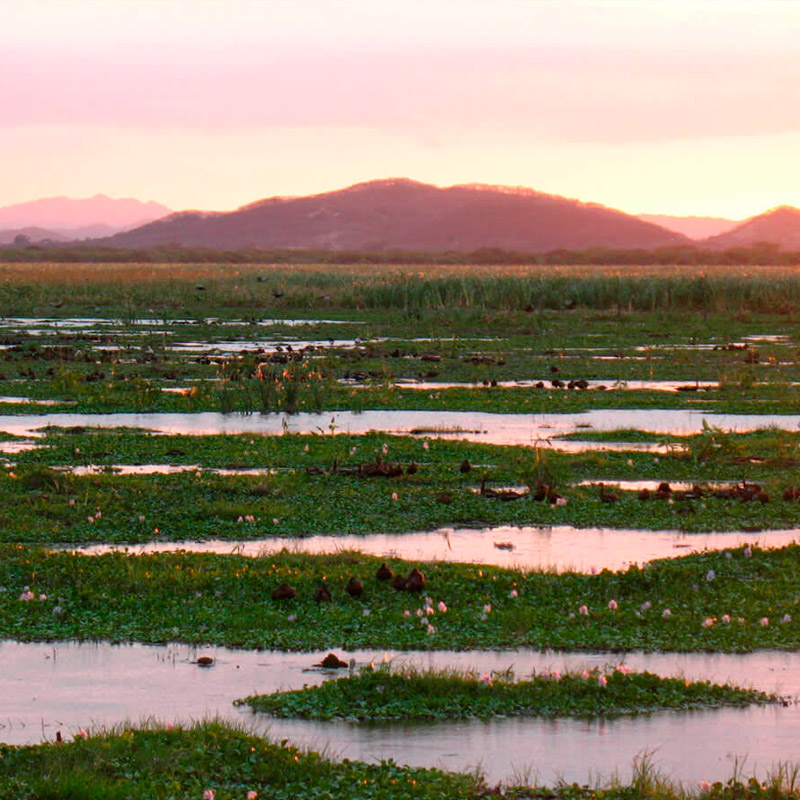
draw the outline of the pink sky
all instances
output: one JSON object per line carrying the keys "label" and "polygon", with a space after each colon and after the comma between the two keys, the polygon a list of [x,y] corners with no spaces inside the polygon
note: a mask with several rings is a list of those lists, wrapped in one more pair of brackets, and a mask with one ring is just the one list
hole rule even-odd
{"label": "pink sky", "polygon": [[441,185],[470,182],[520,185],[610,205],[628,211],[745,217],[782,203],[800,205],[800,4],[791,0],[628,0],[379,0],[183,0],[3,0],[0,46],[0,206],[53,195],[86,196],[100,192],[162,202],[174,208],[228,209],[267,196],[319,192],[378,177],[405,176]]}

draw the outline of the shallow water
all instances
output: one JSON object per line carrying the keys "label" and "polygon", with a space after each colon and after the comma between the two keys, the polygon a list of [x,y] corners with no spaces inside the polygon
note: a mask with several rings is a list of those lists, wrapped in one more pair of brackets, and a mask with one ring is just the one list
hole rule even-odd
{"label": "shallow water", "polygon": [[[792,705],[660,714],[604,720],[560,720],[515,719],[386,725],[278,720],[233,707],[235,698],[317,684],[330,675],[305,669],[325,656],[324,652],[305,654],[162,646],[60,643],[56,644],[24,644],[0,642],[0,696],[2,700],[0,740],[11,743],[31,743],[54,738],[57,730],[68,736],[83,728],[156,717],[162,721],[188,722],[215,715],[252,725],[255,731],[328,752],[337,757],[373,761],[391,757],[399,763],[461,770],[481,765],[490,781],[509,779],[531,765],[540,781],[552,784],[556,779],[585,782],[591,775],[608,777],[614,769],[626,780],[635,755],[651,750],[655,764],[668,773],[687,782],[730,778],[736,758],[762,773],[776,761],[796,759],[800,722],[800,707]],[[800,693],[800,653],[762,652],[743,656],[696,654],[628,654],[623,660],[634,669],[698,679],[729,680],[785,695]],[[472,669],[480,673],[513,667],[519,677],[547,668],[563,670],[619,664],[620,657],[602,653],[559,654],[512,650],[462,653],[438,652],[398,655],[396,660],[426,667]],[[339,651],[339,655],[360,663],[383,660],[383,652],[359,651],[351,654]],[[200,669],[193,662],[200,653],[217,659],[213,668]]]}
{"label": "shallow water", "polygon": [[[617,570],[656,559],[669,558],[694,552],[734,549],[748,544],[769,547],[784,547],[800,538],[800,530],[790,530],[749,533],[737,532],[690,534],[680,532],[597,528],[577,529],[570,526],[555,526],[550,528],[498,526],[484,529],[442,529],[437,531],[402,534],[375,534],[360,536],[316,536],[305,538],[279,537],[249,541],[159,542],[125,547],[103,544],[77,548],[76,552],[95,554],[118,550],[134,553],[170,552],[181,550],[254,556],[286,550],[305,553],[334,553],[346,550],[356,550],[381,557],[395,557],[413,561],[444,561],[487,564],[511,568],[569,570],[587,573],[604,569]],[[498,549],[497,544],[512,546]]]}
{"label": "shallow water", "polygon": [[[632,380],[628,381],[612,380],[589,380],[589,390],[601,387],[609,391],[624,390],[677,392],[689,389],[705,390],[718,388],[718,383],[713,381],[684,381]],[[545,386],[540,391],[552,391],[558,388],[566,389],[566,387],[553,387],[549,377],[539,379],[498,381],[492,386],[487,386],[480,381],[474,382],[447,382],[425,381],[395,381],[396,388],[426,390],[441,390],[455,388],[535,388],[538,382],[542,382]]]}
{"label": "shallow water", "polygon": [[625,409],[604,409],[571,414],[495,414],[483,412],[371,410],[361,412],[343,411],[319,413],[279,414],[224,414],[216,412],[181,413],[133,413],[99,414],[61,413],[33,415],[0,415],[0,430],[22,436],[34,435],[46,426],[69,427],[73,426],[142,428],[165,434],[204,435],[249,433],[273,434],[330,431],[332,424],[336,433],[361,434],[372,431],[416,435],[434,438],[454,438],[486,443],[530,445],[543,443],[550,437],[583,429],[606,431],[633,428],[657,434],[687,435],[702,432],[703,423],[729,431],[743,432],[771,426],[785,430],[800,430],[800,415],[757,414],[743,415],[713,413],[693,410]]}

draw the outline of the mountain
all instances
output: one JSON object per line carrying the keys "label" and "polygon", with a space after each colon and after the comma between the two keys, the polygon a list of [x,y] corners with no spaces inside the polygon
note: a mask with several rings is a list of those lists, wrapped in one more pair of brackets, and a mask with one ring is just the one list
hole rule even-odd
{"label": "mountain", "polygon": [[0,208],[0,229],[10,229],[34,227],[47,229],[71,238],[84,238],[88,236],[100,236],[142,225],[171,213],[169,208],[154,202],[144,202],[131,198],[115,199],[99,194],[91,198],[75,199],[63,197],[47,198]]}
{"label": "mountain", "polygon": [[104,245],[139,248],[167,244],[231,249],[244,247],[355,250],[469,251],[486,247],[525,251],[543,251],[562,248],[579,249],[596,246],[616,248],[643,248],[687,244],[686,237],[613,209],[525,189],[478,185],[465,185],[442,188],[405,179],[387,179],[358,184],[341,190],[304,197],[288,198],[274,197],[256,202],[231,212],[182,212],[97,242]]}
{"label": "mountain", "polygon": [[30,243],[36,243],[44,241],[57,242],[66,242],[72,238],[56,231],[46,229],[32,226],[22,228],[6,229],[0,230],[0,245],[9,244],[13,242],[19,236],[26,237]]}
{"label": "mountain", "polygon": [[745,221],[726,233],[711,237],[703,242],[705,246],[722,249],[737,247],[747,247],[760,243],[770,243],[784,250],[800,250],[800,209],[784,205],[775,208]]}
{"label": "mountain", "polygon": [[729,231],[740,222],[726,218],[693,216],[676,216],[653,214],[638,214],[638,218],[644,221],[649,222],[679,233],[693,240],[700,240]]}

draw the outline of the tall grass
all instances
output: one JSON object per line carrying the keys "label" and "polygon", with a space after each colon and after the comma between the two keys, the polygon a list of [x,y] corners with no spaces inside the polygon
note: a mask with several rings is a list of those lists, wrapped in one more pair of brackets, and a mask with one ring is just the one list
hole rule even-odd
{"label": "tall grass", "polygon": [[0,264],[0,314],[67,313],[76,309],[112,313],[125,320],[154,316],[165,319],[209,313],[280,316],[300,310],[390,310],[412,315],[429,310],[557,310],[579,308],[599,310],[728,313],[791,313],[800,306],[800,269],[785,267],[708,267],[702,272],[690,267],[590,267],[394,265],[268,265]]}

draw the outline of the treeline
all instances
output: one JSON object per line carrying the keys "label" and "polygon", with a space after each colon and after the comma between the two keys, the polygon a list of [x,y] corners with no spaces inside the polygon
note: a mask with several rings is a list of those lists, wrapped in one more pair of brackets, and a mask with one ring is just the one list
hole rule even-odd
{"label": "treeline", "polygon": [[103,247],[88,245],[56,245],[0,246],[0,260],[9,263],[97,263],[256,264],[338,264],[535,265],[719,265],[723,266],[762,265],[786,266],[800,264],[800,251],[780,251],[774,244],[764,243],[755,246],[713,250],[690,246],[663,247],[652,250],[640,249],[614,249],[597,247],[581,250],[556,250],[539,253],[520,252],[496,248],[483,248],[469,252],[439,252],[393,251],[380,252],[354,251],[263,249],[220,250],[208,248],[167,245],[148,249]]}

